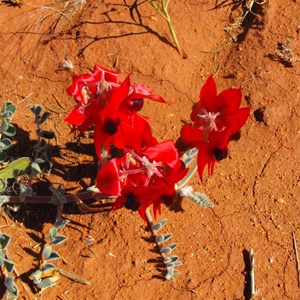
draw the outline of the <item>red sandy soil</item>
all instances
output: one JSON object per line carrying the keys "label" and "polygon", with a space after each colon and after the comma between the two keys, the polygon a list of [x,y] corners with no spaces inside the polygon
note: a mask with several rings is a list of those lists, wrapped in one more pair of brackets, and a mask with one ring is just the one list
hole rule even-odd
{"label": "red sandy soil", "polygon": [[[182,51],[180,56],[174,47],[166,23],[146,1],[88,1],[74,12],[66,11],[54,1],[29,1],[3,1],[0,5],[0,102],[10,100],[18,106],[13,121],[19,127],[13,157],[30,155],[36,130],[29,104],[41,104],[53,114],[44,127],[55,131],[57,139],[51,151],[54,163],[51,174],[41,177],[44,184],[36,187],[38,194],[46,193],[50,184],[63,183],[66,190],[72,192],[82,190],[93,184],[96,172],[92,139],[86,137],[76,142],[63,118],[74,105],[74,100],[64,91],[71,83],[72,75],[90,72],[95,63],[121,72],[125,76],[130,73],[133,82],[141,82],[174,104],[168,105],[147,102],[141,113],[150,116],[154,134],[161,140],[177,138],[183,121],[187,121],[193,104],[198,100],[199,90],[211,73],[215,76],[219,91],[232,87],[241,87],[243,91],[243,106],[251,105],[251,116],[243,129],[240,142],[230,144],[230,157],[218,164],[212,177],[206,177],[202,186],[196,177],[192,183],[195,190],[204,191],[215,204],[214,208],[203,208],[184,198],[180,209],[170,210],[164,207],[160,217],[169,219],[165,230],[174,234],[173,241],[179,244],[174,252],[184,263],[175,282],[164,281],[155,263],[159,255],[152,251],[156,245],[149,240],[151,234],[138,214],[124,209],[111,214],[104,209],[102,213],[82,214],[75,205],[66,206],[63,216],[71,221],[62,232],[69,240],[57,248],[63,259],[56,262],[57,266],[90,282],[89,287],[62,277],[55,286],[45,290],[42,296],[34,289],[29,277],[37,268],[41,250],[40,243],[48,240],[48,231],[55,219],[55,207],[24,204],[13,211],[5,209],[0,219],[1,231],[12,236],[8,251],[19,275],[16,281],[20,291],[19,299],[153,299],[249,299],[249,263],[247,253],[253,248],[255,257],[255,277],[258,290],[257,299],[300,299],[295,253],[292,240],[293,230],[300,246],[300,175],[299,170],[300,156],[299,143],[300,121],[300,62],[296,60],[300,55],[300,25],[299,20],[300,2],[275,0],[259,5],[251,1],[208,1],[202,0],[170,1],[170,12]],[[252,7],[241,27],[233,25],[247,10],[246,4]],[[73,62],[74,68],[68,71],[62,68],[65,57]]]}

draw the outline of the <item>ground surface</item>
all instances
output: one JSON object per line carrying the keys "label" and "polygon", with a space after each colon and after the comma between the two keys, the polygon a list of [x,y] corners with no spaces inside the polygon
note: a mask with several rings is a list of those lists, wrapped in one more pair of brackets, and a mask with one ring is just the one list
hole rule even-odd
{"label": "ground surface", "polygon": [[[18,107],[13,121],[19,126],[15,156],[31,154],[29,140],[35,140],[35,127],[28,104],[41,104],[53,114],[45,126],[56,132],[59,154],[52,148],[54,164],[51,174],[44,179],[45,184],[63,182],[67,190],[82,190],[92,184],[96,173],[92,140],[85,138],[79,144],[69,132],[69,127],[63,120],[74,103],[64,90],[71,84],[71,75],[89,72],[96,63],[108,68],[120,71],[124,77],[130,72],[132,81],[141,82],[174,104],[166,105],[147,103],[142,113],[150,116],[155,135],[161,140],[177,137],[183,120],[188,120],[192,104],[198,100],[199,90],[209,75],[214,74],[219,90],[241,86],[244,95],[243,106],[251,105],[251,116],[243,129],[241,141],[230,144],[230,158],[217,165],[213,178],[205,177],[203,186],[194,180],[194,188],[205,192],[216,205],[212,208],[202,208],[186,199],[182,201],[182,211],[176,212],[164,208],[161,217],[169,220],[166,230],[174,233],[174,239],[179,245],[175,252],[184,263],[175,282],[162,281],[154,262],[158,255],[153,252],[154,244],[149,242],[150,233],[138,214],[125,210],[114,213],[81,214],[73,204],[66,208],[63,216],[71,221],[62,233],[70,239],[58,249],[64,260],[57,262],[58,266],[91,282],[90,287],[61,278],[55,286],[44,291],[42,299],[249,299],[249,288],[247,251],[254,248],[256,268],[257,299],[300,299],[292,235],[293,230],[300,243],[300,191],[299,170],[300,156],[299,143],[300,121],[300,64],[297,60],[300,47],[299,1],[272,0],[261,6],[250,1],[170,1],[170,12],[183,52],[180,56],[172,45],[167,26],[146,1],[136,1],[137,6],[132,6],[134,1],[90,1],[73,12],[61,6],[38,1],[19,1],[20,5],[13,6],[14,1],[3,1],[0,5],[0,101],[12,100]],[[55,218],[55,208],[25,205],[13,214],[14,220],[3,214],[1,218],[1,231],[12,236],[9,253],[20,276],[16,281],[20,290],[20,299],[40,299],[40,295],[33,290],[28,278],[36,268],[40,247],[33,247],[48,238],[48,231]],[[65,58],[71,60],[75,67],[68,71],[61,68]],[[238,18],[246,15],[242,27],[238,27]],[[246,10],[245,2],[252,7],[255,16]],[[46,188],[39,188],[39,193],[47,192]]]}

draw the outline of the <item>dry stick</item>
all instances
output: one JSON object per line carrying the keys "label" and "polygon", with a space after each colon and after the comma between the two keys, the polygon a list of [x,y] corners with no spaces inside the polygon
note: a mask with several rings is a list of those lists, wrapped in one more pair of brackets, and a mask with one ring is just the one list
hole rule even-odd
{"label": "dry stick", "polygon": [[76,276],[59,268],[56,268],[55,271],[56,271],[61,275],[75,282],[80,283],[86,285],[90,285],[90,282],[82,278]]}
{"label": "dry stick", "polygon": [[254,299],[257,296],[258,290],[256,287],[255,280],[254,266],[255,262],[254,255],[254,250],[252,249],[250,249],[249,253],[250,265],[251,263],[250,272],[251,287],[251,295],[250,299]]}
{"label": "dry stick", "polygon": [[297,270],[298,274],[298,287],[300,287],[300,268],[299,259],[297,246],[296,239],[294,231],[292,231],[293,244],[295,253],[296,261]]}

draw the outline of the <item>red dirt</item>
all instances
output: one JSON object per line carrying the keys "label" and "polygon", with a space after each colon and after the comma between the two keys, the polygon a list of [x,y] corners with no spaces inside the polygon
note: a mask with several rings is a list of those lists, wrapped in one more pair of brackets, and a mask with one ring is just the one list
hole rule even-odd
{"label": "red dirt", "polygon": [[[263,5],[253,4],[254,16],[249,12],[244,27],[223,31],[244,13],[241,3],[250,1],[216,1],[220,6],[214,9],[214,1],[189,0],[185,1],[170,1],[170,12],[184,57],[180,56],[172,45],[167,25],[146,1],[137,1],[138,6],[130,9],[134,1],[90,1],[67,18],[52,8],[30,5],[25,1],[19,1],[21,6],[0,5],[0,76],[2,85],[0,91],[1,102],[11,100],[18,106],[13,122],[19,126],[17,150],[28,152],[28,139],[35,139],[35,128],[28,104],[42,104],[53,114],[45,126],[55,131],[61,157],[53,146],[52,152],[55,163],[51,174],[43,179],[46,185],[59,182],[64,183],[66,189],[81,190],[92,184],[96,173],[92,140],[84,137],[79,144],[69,133],[69,127],[63,120],[74,103],[64,90],[70,85],[72,74],[88,73],[95,63],[119,71],[125,76],[130,72],[132,81],[141,82],[174,104],[146,103],[142,113],[150,116],[155,136],[163,140],[177,137],[183,120],[188,120],[192,104],[198,100],[199,90],[209,75],[214,74],[219,90],[235,87],[242,87],[245,105],[251,105],[251,116],[242,131],[242,137],[238,143],[230,143],[230,158],[216,166],[214,175],[200,184],[195,177],[193,188],[205,192],[216,205],[212,208],[202,208],[184,198],[180,212],[164,208],[160,218],[168,218],[166,231],[174,233],[173,241],[179,244],[174,252],[184,263],[175,282],[163,281],[154,262],[159,255],[152,251],[155,245],[148,241],[150,234],[139,215],[125,209],[109,215],[107,211],[95,214],[81,214],[74,204],[66,207],[63,216],[71,221],[62,232],[69,240],[57,248],[64,260],[57,261],[58,266],[91,282],[91,286],[85,286],[62,277],[55,286],[42,292],[45,299],[249,299],[249,284],[247,276],[247,250],[254,249],[256,282],[258,289],[257,299],[300,299],[300,294],[292,236],[293,230],[300,244],[299,200],[300,196],[299,147],[300,117],[299,84],[300,62],[296,60],[290,63],[283,56],[285,49],[290,49],[296,58],[300,56],[299,45],[300,26],[297,13],[300,9],[300,1],[268,1]],[[11,235],[12,239],[8,250],[20,276],[16,281],[20,291],[20,299],[41,298],[32,288],[28,278],[36,268],[40,239],[48,239],[48,231],[55,218],[55,207],[24,205],[10,219],[3,214],[1,220],[1,231]],[[75,65],[69,72],[60,67],[66,55]],[[60,17],[58,24],[54,29],[51,24]],[[15,151],[14,156],[24,155]],[[46,188],[39,188],[39,194]]]}

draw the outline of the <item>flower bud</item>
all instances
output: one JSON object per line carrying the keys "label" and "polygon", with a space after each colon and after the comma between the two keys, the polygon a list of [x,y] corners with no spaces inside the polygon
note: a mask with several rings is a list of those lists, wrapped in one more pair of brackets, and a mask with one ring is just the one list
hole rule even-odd
{"label": "flower bud", "polygon": [[140,111],[142,109],[144,102],[144,100],[140,98],[138,99],[131,99],[128,101],[129,107],[132,111]]}

